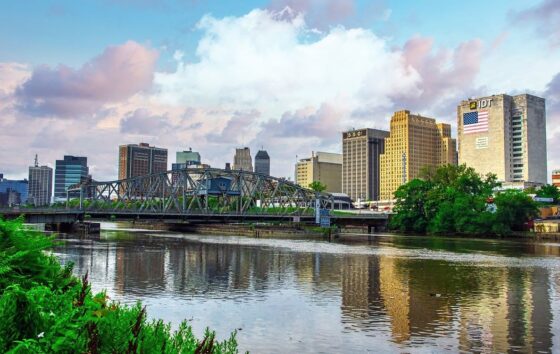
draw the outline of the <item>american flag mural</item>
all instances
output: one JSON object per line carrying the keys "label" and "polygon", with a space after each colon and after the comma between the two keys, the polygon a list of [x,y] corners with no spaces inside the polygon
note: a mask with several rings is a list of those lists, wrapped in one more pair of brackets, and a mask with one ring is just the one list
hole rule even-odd
{"label": "american flag mural", "polygon": [[466,134],[484,132],[488,132],[488,111],[473,111],[475,112],[463,113],[463,133]]}

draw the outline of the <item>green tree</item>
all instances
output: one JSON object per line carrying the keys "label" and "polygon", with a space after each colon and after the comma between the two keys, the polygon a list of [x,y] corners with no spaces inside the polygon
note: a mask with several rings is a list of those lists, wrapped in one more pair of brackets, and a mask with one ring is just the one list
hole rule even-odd
{"label": "green tree", "polygon": [[312,190],[316,192],[322,192],[326,190],[327,188],[327,186],[319,181],[314,181],[307,186]]}
{"label": "green tree", "polygon": [[537,197],[548,198],[553,198],[554,202],[557,202],[560,197],[560,192],[559,190],[556,186],[548,184],[543,186],[538,190],[536,192]]}
{"label": "green tree", "polygon": [[394,209],[395,213],[390,222],[390,227],[401,232],[406,232],[436,234],[470,234],[474,235],[497,234],[506,234],[514,230],[520,230],[527,220],[535,216],[535,205],[527,195],[521,192],[505,192],[499,195],[496,202],[497,212],[492,212],[488,207],[489,200],[493,195],[493,190],[499,185],[495,175],[480,176],[475,170],[464,165],[456,166],[449,165],[436,168],[428,168],[421,171],[420,178],[403,185],[395,192],[396,204]]}
{"label": "green tree", "polygon": [[527,195],[521,191],[513,190],[507,190],[496,195],[495,200],[496,208],[497,206],[496,219],[493,228],[494,233],[501,234],[506,234],[512,231],[521,231],[525,223],[529,220],[538,216],[538,208],[536,203]]}
{"label": "green tree", "polygon": [[425,233],[428,222],[428,218],[426,204],[428,201],[428,193],[432,187],[430,182],[418,179],[415,179],[399,187],[395,193],[395,197],[397,200],[394,210],[396,214],[390,219],[390,228],[404,232]]}

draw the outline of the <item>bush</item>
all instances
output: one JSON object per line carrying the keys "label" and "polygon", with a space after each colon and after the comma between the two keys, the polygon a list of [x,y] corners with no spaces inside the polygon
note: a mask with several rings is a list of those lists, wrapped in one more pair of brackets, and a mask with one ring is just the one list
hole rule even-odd
{"label": "bush", "polygon": [[65,352],[112,353],[238,353],[234,332],[227,341],[215,342],[215,333],[207,330],[202,341],[197,340],[187,322],[181,323],[177,331],[171,331],[170,325],[160,321],[147,321],[145,308],[140,304],[131,307],[109,301],[105,293],[92,294],[87,277],[79,279],[72,275],[72,266],[61,267],[57,258],[44,252],[54,246],[54,240],[41,233],[25,229],[20,221],[0,221],[0,319],[0,352],[25,353]]}

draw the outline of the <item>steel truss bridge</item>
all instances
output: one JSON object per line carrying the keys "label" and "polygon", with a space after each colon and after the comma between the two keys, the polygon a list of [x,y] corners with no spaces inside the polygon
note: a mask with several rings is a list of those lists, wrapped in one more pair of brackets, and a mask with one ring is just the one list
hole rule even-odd
{"label": "steel truss bridge", "polygon": [[66,207],[94,214],[102,213],[148,215],[178,215],[265,216],[295,216],[313,216],[316,208],[332,209],[334,201],[332,195],[313,191],[299,186],[292,182],[282,179],[256,173],[236,170],[224,170],[211,168],[199,169],[187,168],[131,178],[106,182],[91,181],[68,189]]}

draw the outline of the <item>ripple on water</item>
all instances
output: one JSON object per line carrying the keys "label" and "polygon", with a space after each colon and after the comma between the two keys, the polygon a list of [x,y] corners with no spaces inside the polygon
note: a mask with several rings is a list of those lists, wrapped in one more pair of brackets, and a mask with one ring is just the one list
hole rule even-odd
{"label": "ripple on water", "polygon": [[441,250],[432,250],[425,248],[398,248],[386,246],[356,245],[349,245],[337,243],[330,243],[323,241],[274,239],[259,239],[236,236],[214,236],[181,234],[171,235],[167,234],[151,233],[151,236],[178,238],[194,242],[210,244],[228,244],[251,247],[284,249],[291,252],[336,254],[345,255],[370,255],[394,258],[437,260],[472,264],[478,266],[505,267],[542,267],[560,269],[560,257],[516,257],[475,253],[459,253]]}

